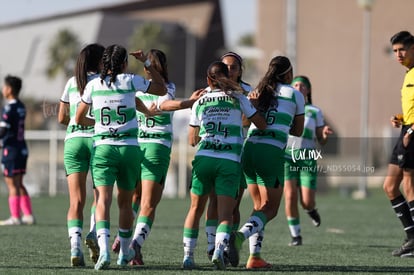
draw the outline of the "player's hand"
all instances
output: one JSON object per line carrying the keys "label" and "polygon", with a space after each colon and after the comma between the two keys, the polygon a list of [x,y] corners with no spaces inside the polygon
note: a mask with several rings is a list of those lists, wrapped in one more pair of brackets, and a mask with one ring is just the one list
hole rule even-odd
{"label": "player's hand", "polygon": [[396,115],[394,116],[392,116],[390,120],[392,125],[394,128],[398,128],[401,127],[403,119],[402,121],[402,118]]}
{"label": "player's hand", "polygon": [[327,139],[329,135],[333,134],[333,132],[331,128],[327,125],[325,125],[322,131],[323,138],[326,139]]}
{"label": "player's hand", "polygon": [[134,57],[142,62],[145,62],[147,58],[147,57],[143,51],[142,50],[139,50],[129,53],[130,55],[134,56]]}
{"label": "player's hand", "polygon": [[149,112],[145,113],[146,117],[150,117],[154,116],[159,115],[163,112],[159,110],[157,106],[158,105],[154,103],[153,102],[149,108],[148,107],[148,111]]}
{"label": "player's hand", "polygon": [[250,101],[255,108],[257,108],[258,104],[259,93],[255,90],[253,91],[252,91],[247,95],[249,96],[247,96]]}
{"label": "player's hand", "polygon": [[193,100],[195,101],[200,98],[200,97],[206,93],[206,90],[204,89],[199,89],[195,91],[194,91],[190,97],[189,100]]}
{"label": "player's hand", "polygon": [[403,138],[403,144],[404,148],[407,148],[409,143],[410,143],[411,137],[413,135],[411,135],[407,133],[406,133]]}

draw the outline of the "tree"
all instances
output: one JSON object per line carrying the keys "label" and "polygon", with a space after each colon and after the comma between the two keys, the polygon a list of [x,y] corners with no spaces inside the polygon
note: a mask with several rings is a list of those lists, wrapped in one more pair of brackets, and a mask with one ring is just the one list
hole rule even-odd
{"label": "tree", "polygon": [[[151,49],[154,48],[158,49],[164,52],[168,56],[169,47],[168,44],[168,36],[163,29],[161,23],[150,22],[146,22],[136,26],[132,35],[130,36],[128,44],[128,50],[129,52],[141,49],[146,52]],[[135,72],[142,72],[143,66],[138,62],[130,62],[128,65],[130,71]]]}
{"label": "tree", "polygon": [[63,74],[66,79],[73,75],[74,67],[76,63],[76,60],[80,50],[80,43],[77,36],[67,29],[63,29],[58,32],[56,36],[49,46],[49,58],[46,73],[49,78],[55,78],[59,73],[63,73]]}
{"label": "tree", "polygon": [[241,46],[245,46],[254,47],[255,44],[254,35],[250,33],[251,34],[245,34],[240,37],[237,44]]}

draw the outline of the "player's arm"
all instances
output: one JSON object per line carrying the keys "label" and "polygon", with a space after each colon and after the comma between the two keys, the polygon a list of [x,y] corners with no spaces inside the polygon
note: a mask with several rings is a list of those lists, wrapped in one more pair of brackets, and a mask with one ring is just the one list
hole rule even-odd
{"label": "player's arm", "polygon": [[137,51],[129,53],[137,59],[144,63],[145,68],[150,72],[151,76],[151,82],[149,87],[147,91],[145,92],[156,95],[161,96],[165,95],[167,91],[164,81],[162,77],[156,69],[151,66],[151,63],[147,57],[142,50]]}
{"label": "player's arm", "polygon": [[199,135],[200,126],[194,126],[190,125],[188,135],[189,144],[194,147],[195,146],[198,144],[201,139]]}
{"label": "player's arm", "polygon": [[86,117],[87,114],[89,110],[89,105],[82,101],[81,102],[78,107],[75,117],[75,120],[76,124],[82,125],[85,126],[93,126],[95,123],[94,119],[93,119]]}
{"label": "player's arm", "polygon": [[64,125],[68,125],[70,120],[69,111],[70,113],[70,107],[69,103],[63,102],[61,101],[59,105],[58,120],[59,123]]}
{"label": "player's arm", "polygon": [[8,130],[8,125],[5,121],[1,121],[0,124],[0,139],[2,139],[6,134]]}
{"label": "player's arm", "polygon": [[136,97],[135,96],[136,110],[144,114],[148,117],[149,117],[161,114],[160,110],[158,110],[156,104],[154,103],[153,102],[149,109],[146,106],[142,101],[140,98]]}
{"label": "player's arm", "polygon": [[163,111],[174,111],[182,109],[191,108],[195,101],[203,95],[205,91],[204,89],[201,89],[194,91],[190,97],[186,100],[181,100],[183,101],[177,100],[166,100],[160,104],[160,110]]}
{"label": "player's arm", "polygon": [[13,115],[12,113],[8,113],[7,111],[5,112],[6,116],[3,115],[3,119],[0,122],[0,139],[2,139],[7,133],[11,127],[10,125],[10,121],[6,118],[6,121],[4,117],[6,117],[11,118]]}
{"label": "player's arm", "polygon": [[256,127],[260,130],[262,130],[266,129],[267,125],[266,121],[263,117],[259,112],[256,112],[253,116],[249,118],[250,121],[254,123]]}
{"label": "player's arm", "polygon": [[292,125],[290,129],[289,134],[300,137],[302,135],[304,127],[304,114],[300,114],[302,115],[297,115],[294,117]]}
{"label": "player's arm", "polygon": [[318,142],[320,145],[324,145],[326,144],[328,140],[328,136],[334,133],[328,125],[323,125],[325,126],[317,127],[316,130],[316,134]]}

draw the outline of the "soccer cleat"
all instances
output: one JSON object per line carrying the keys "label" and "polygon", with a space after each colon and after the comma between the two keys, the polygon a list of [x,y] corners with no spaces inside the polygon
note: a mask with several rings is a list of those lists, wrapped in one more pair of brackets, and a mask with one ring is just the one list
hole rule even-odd
{"label": "soccer cleat", "polygon": [[403,258],[414,258],[414,251],[412,252],[411,252],[404,254],[399,257]]}
{"label": "soccer cleat", "polygon": [[85,239],[85,243],[89,250],[89,256],[93,263],[97,263],[99,256],[99,247],[97,239],[95,232],[92,232],[92,231],[88,233]]}
{"label": "soccer cleat", "polygon": [[81,267],[85,266],[84,257],[82,252],[80,248],[72,248],[71,251],[71,266],[74,267]]}
{"label": "soccer cleat", "polygon": [[232,232],[230,236],[228,256],[230,264],[234,267],[237,267],[239,263],[239,254],[244,238],[243,233],[239,232]]}
{"label": "soccer cleat", "polygon": [[307,212],[311,219],[313,224],[314,224],[315,227],[319,227],[321,223],[321,218],[317,210],[318,209],[312,209],[314,210],[307,211]]}
{"label": "soccer cleat", "polygon": [[118,256],[117,263],[120,266],[125,266],[134,258],[135,254],[135,253],[134,249],[130,248],[129,250],[129,254],[127,255],[123,255],[121,250]]}
{"label": "soccer cleat", "polygon": [[214,249],[210,249],[212,250],[207,251],[207,256],[210,262],[211,260],[212,262],[212,258],[214,253]]}
{"label": "soccer cleat", "polygon": [[224,251],[223,253],[224,263],[227,267],[228,266],[230,262],[229,261],[228,251]]}
{"label": "soccer cleat", "polygon": [[120,250],[120,242],[119,237],[117,234],[114,240],[114,243],[113,243],[111,248],[114,253],[118,254]]}
{"label": "soccer cleat", "polygon": [[246,265],[246,269],[267,269],[272,267],[273,266],[269,263],[268,263],[260,257],[254,256],[249,256],[249,258]]}
{"label": "soccer cleat", "polygon": [[108,250],[107,252],[100,254],[100,255],[96,264],[95,265],[95,270],[100,270],[107,269],[110,264],[110,255]]}
{"label": "soccer cleat", "polygon": [[196,268],[196,266],[193,258],[189,256],[185,256],[183,260],[183,264],[182,265],[183,269],[187,270],[191,270]]}
{"label": "soccer cleat", "polygon": [[298,237],[292,237],[292,241],[289,244],[289,246],[301,246],[302,244],[302,237],[300,236],[296,236]]}
{"label": "soccer cleat", "polygon": [[33,215],[23,215],[21,219],[22,224],[27,225],[34,225],[35,223],[35,219]]}
{"label": "soccer cleat", "polygon": [[212,262],[214,265],[216,270],[225,270],[226,268],[226,264],[225,266],[223,251],[219,250],[220,249],[215,249],[212,258]]}
{"label": "soccer cleat", "polygon": [[405,240],[405,241],[401,247],[397,249],[392,252],[392,255],[398,257],[405,257],[409,256],[413,251],[414,253],[414,239],[407,239],[409,240]]}
{"label": "soccer cleat", "polygon": [[131,244],[131,248],[133,249],[135,253],[133,258],[130,264],[132,265],[136,265],[140,266],[144,265],[142,253],[141,255],[141,247],[134,239]]}
{"label": "soccer cleat", "polygon": [[0,221],[0,226],[17,225],[21,225],[22,223],[20,219],[20,218],[11,217],[5,220]]}

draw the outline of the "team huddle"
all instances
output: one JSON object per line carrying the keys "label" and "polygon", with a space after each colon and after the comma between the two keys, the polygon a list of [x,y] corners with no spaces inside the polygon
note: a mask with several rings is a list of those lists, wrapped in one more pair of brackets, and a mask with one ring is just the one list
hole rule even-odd
{"label": "team huddle", "polygon": [[[172,120],[174,111],[191,108],[188,131],[188,144],[197,148],[193,161],[190,194],[191,201],[183,227],[184,254],[182,268],[190,270],[198,267],[193,259],[197,244],[201,217],[205,212],[205,231],[207,238],[207,256],[215,269],[223,270],[230,265],[236,268],[240,262],[239,253],[245,240],[249,241],[249,256],[245,265],[246,269],[267,269],[273,266],[262,258],[261,250],[264,245],[265,227],[277,214],[284,195],[286,217],[291,237],[290,246],[299,246],[303,244],[298,202],[316,227],[320,226],[321,218],[316,208],[315,195],[317,187],[317,158],[312,154],[318,145],[324,145],[333,131],[325,124],[322,111],[312,103],[312,86],[308,77],[301,75],[293,77],[293,69],[287,56],[276,56],[270,60],[267,71],[254,88],[242,80],[243,59],[235,52],[227,52],[217,61],[212,62],[206,71],[206,87],[194,91],[187,100],[175,100],[176,87],[169,79],[166,54],[157,49],[152,49],[146,54],[141,50],[130,53],[120,45],[103,46],[99,44],[88,44],[78,55],[74,75],[67,82],[60,100],[58,122],[67,126],[64,148],[64,165],[68,183],[69,203],[67,221],[72,267],[85,266],[82,244],[86,244],[96,270],[107,269],[111,262],[111,254],[116,253],[118,266],[144,265],[142,249],[150,234],[158,204],[161,200],[169,165],[173,138]],[[397,61],[408,69],[401,92],[402,114],[391,117],[391,125],[402,130],[391,157],[383,188],[406,233],[406,238],[402,246],[392,252],[393,257],[414,257],[414,194],[413,190],[414,146],[411,141],[414,119],[413,97],[414,37],[406,30],[393,35],[390,41]],[[2,92],[6,101],[0,123],[0,137],[3,141],[2,156],[2,169],[9,192],[10,219],[0,221],[0,225],[35,224],[30,197],[23,183],[28,153],[24,137],[25,106],[18,98],[23,81],[17,77],[5,76]],[[93,182],[93,200],[88,233],[82,239],[87,187],[86,180],[90,169]],[[110,212],[115,182],[119,209],[118,232],[110,245]],[[245,223],[241,222],[239,207],[246,188],[253,203],[253,208]],[[145,76],[127,73],[129,55],[143,63]],[[404,194],[399,190],[402,183]]]}
{"label": "team huddle", "polygon": [[[286,210],[292,241],[289,245],[296,246],[302,244],[297,203],[298,193],[305,199],[301,200],[303,208],[307,210],[315,225],[319,226],[320,218],[315,206],[316,174],[302,175],[284,172],[302,169],[290,169],[287,156],[294,154],[286,150],[289,139],[307,132],[299,140],[302,148],[314,148],[316,139],[323,145],[331,131],[324,123],[321,111],[311,104],[311,84],[305,76],[298,76],[292,82],[292,68],[288,59],[282,56],[275,57],[269,64],[269,69],[255,90],[242,80],[242,57],[232,52],[224,54],[220,61],[212,62],[207,71],[207,87],[194,92],[188,100],[175,100],[175,84],[169,81],[166,55],[162,52],[153,48],[146,56],[141,50],[130,54],[144,63],[146,77],[127,73],[128,53],[122,46],[114,45],[105,48],[98,44],[90,44],[80,51],[74,77],[68,80],[61,98],[58,121],[67,126],[64,150],[64,163],[67,176],[70,204],[67,216],[68,233],[70,238],[72,266],[85,266],[82,248],[83,212],[86,199],[86,178],[90,169],[93,181],[94,201],[91,209],[90,228],[84,240],[90,251],[90,257],[98,270],[107,268],[110,263],[110,250],[118,254],[117,265],[144,265],[141,249],[151,230],[157,205],[161,199],[170,160],[172,141],[172,111],[192,107],[189,130],[189,143],[198,149],[193,162],[193,175],[191,183],[191,205],[185,221],[183,233],[184,252],[183,269],[196,268],[193,255],[197,242],[200,218],[208,201],[205,221],[208,247],[207,255],[217,269],[225,269],[228,264],[236,267],[239,263],[238,253],[244,240],[249,238],[250,256],[245,267],[251,269],[272,267],[260,257],[265,224],[276,216],[284,186],[287,200]],[[34,224],[30,200],[22,182],[27,156],[25,145],[16,152],[23,154],[24,162],[10,154],[13,149],[4,142],[3,154],[4,176],[11,181],[9,199],[11,218],[1,223],[5,225]],[[117,198],[119,210],[119,229],[113,244],[109,245],[110,229],[109,213],[115,181],[117,185]],[[252,214],[244,225],[240,227],[239,205],[246,187],[255,203]],[[13,138],[15,125],[9,119],[8,113],[14,109],[8,105],[3,109],[2,133]],[[10,106],[17,102],[21,85],[14,87],[14,77],[7,76],[4,95],[10,91]],[[304,167],[315,164],[311,162],[295,163]],[[264,164],[259,161],[265,156],[269,161]],[[14,189],[21,190],[21,198]],[[16,140],[25,141],[16,135]]]}
{"label": "team huddle", "polygon": [[[308,169],[296,169],[296,174],[290,166],[316,166],[316,160],[289,163],[289,157],[301,150],[315,148],[317,142],[324,145],[332,131],[324,122],[322,113],[311,101],[311,84],[306,76],[293,77],[293,70],[288,57],[276,56],[270,61],[268,70],[255,89],[242,80],[242,58],[234,52],[228,52],[208,67],[206,77],[206,87],[193,92],[189,99],[175,100],[175,84],[168,79],[167,58],[161,50],[153,49],[146,54],[142,51],[128,53],[121,45],[112,45],[106,48],[98,44],[90,44],[80,51],[73,77],[68,80],[61,98],[58,121],[68,126],[64,148],[64,163],[68,183],[70,202],[67,218],[68,231],[71,247],[71,266],[85,266],[82,248],[83,214],[86,197],[86,180],[89,169],[93,180],[94,202],[92,206],[89,231],[84,239],[96,270],[106,269],[110,265],[112,252],[117,253],[117,265],[144,265],[142,248],[150,233],[155,217],[156,208],[161,199],[169,164],[173,137],[172,116],[174,111],[191,107],[188,134],[189,144],[197,148],[192,165],[192,176],[190,190],[191,202],[183,227],[184,257],[182,267],[186,269],[196,268],[193,255],[197,244],[200,220],[207,205],[205,225],[208,246],[207,255],[216,269],[223,270],[229,265],[239,266],[239,252],[244,241],[248,239],[250,255],[245,268],[252,269],[272,267],[260,255],[266,224],[276,216],[284,191],[287,199],[286,210],[292,240],[290,246],[302,245],[298,207],[298,196],[304,197],[300,200],[316,227],[322,222],[315,206],[316,170]],[[115,181],[117,185],[117,204],[119,209],[118,234],[110,245],[110,222],[109,215]],[[241,224],[239,207],[245,188],[254,202],[250,217]],[[129,55],[144,63],[145,76],[126,73]],[[297,144],[289,150],[287,145],[295,135]]]}

